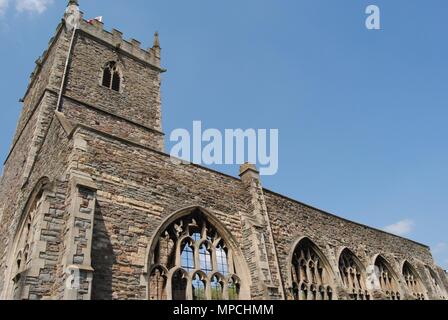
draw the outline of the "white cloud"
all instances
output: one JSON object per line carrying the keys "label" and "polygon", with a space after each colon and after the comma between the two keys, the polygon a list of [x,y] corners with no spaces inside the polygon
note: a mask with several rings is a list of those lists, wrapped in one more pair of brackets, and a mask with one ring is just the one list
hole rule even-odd
{"label": "white cloud", "polygon": [[53,3],[53,0],[16,0],[16,7],[17,11],[22,12],[26,11],[29,12],[35,12],[40,14],[44,12],[48,7],[50,5]]}
{"label": "white cloud", "polygon": [[0,0],[0,15],[3,15],[9,4],[9,0]]}
{"label": "white cloud", "polygon": [[415,226],[415,225],[414,221],[407,219],[398,222],[394,224],[384,227],[383,230],[387,232],[395,234],[399,236],[404,236],[409,234],[414,230]]}

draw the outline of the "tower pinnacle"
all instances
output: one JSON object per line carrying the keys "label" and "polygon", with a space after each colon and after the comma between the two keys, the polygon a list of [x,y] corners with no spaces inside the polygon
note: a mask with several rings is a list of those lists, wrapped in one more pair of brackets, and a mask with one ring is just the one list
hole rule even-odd
{"label": "tower pinnacle", "polygon": [[66,6],[74,5],[79,6],[79,4],[78,0],[69,0],[68,5]]}
{"label": "tower pinnacle", "polygon": [[155,32],[154,37],[154,42],[153,47],[156,48],[160,48],[159,33],[157,32]]}
{"label": "tower pinnacle", "polygon": [[64,18],[66,22],[67,28],[70,31],[74,29],[79,23],[80,20],[82,19],[80,10],[79,9],[79,4],[78,0],[70,0],[68,3],[67,8],[65,12]]}

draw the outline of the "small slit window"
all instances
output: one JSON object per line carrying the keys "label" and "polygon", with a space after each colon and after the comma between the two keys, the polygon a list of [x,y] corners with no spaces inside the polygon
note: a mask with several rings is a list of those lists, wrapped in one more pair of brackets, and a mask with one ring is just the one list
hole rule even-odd
{"label": "small slit window", "polygon": [[102,86],[106,87],[115,91],[119,92],[121,88],[121,75],[117,65],[116,62],[110,62],[103,68]]}

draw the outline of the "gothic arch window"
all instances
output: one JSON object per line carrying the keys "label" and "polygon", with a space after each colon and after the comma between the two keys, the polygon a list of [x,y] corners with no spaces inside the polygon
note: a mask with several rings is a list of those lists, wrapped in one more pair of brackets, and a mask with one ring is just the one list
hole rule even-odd
{"label": "gothic arch window", "polygon": [[38,214],[42,204],[43,195],[43,191],[40,191],[34,199],[30,206],[28,208],[26,215],[22,221],[16,237],[15,244],[14,258],[15,260],[12,271],[13,295],[13,299],[22,299],[22,292],[24,288],[27,273],[31,265],[38,238],[38,232],[39,228],[38,221],[39,216]]}
{"label": "gothic arch window", "polygon": [[[159,273],[167,279],[157,281],[150,277],[149,285],[150,299],[160,299],[164,298],[176,300],[222,300],[226,299],[235,300],[240,299],[240,281],[238,275],[240,271],[235,262],[233,251],[228,246],[228,242],[209,221],[209,220],[198,208],[189,214],[179,218],[166,227],[159,237],[151,255],[152,270],[166,270],[166,273]],[[157,293],[164,292],[164,294]]]}
{"label": "gothic arch window", "polygon": [[214,300],[223,300],[224,283],[222,277],[218,275],[214,275],[211,279],[211,299]]}
{"label": "gothic arch window", "polygon": [[344,249],[341,254],[339,260],[339,271],[344,285],[348,293],[351,300],[370,300],[370,295],[367,289],[365,276],[364,275],[364,269],[361,263],[354,253],[348,249]]}
{"label": "gothic arch window", "polygon": [[399,286],[396,278],[389,264],[382,256],[378,256],[375,262],[375,266],[379,280],[380,287],[383,292],[388,300],[401,300],[401,296],[399,290]]}
{"label": "gothic arch window", "polygon": [[206,300],[206,288],[207,284],[206,275],[198,272],[193,276],[192,283],[193,300]]}
{"label": "gothic arch window", "polygon": [[201,270],[205,272],[205,273],[209,273],[213,271],[212,264],[211,251],[210,244],[207,242],[200,244],[199,251],[199,256],[200,266]]}
{"label": "gothic arch window", "polygon": [[[333,290],[330,284],[331,282],[331,272],[324,258],[324,256],[313,242],[307,238],[305,238],[299,242],[294,251],[292,259],[292,268],[291,272],[293,281],[292,285],[294,298],[298,300],[333,300]],[[299,291],[294,292],[294,288]]]}
{"label": "gothic arch window", "polygon": [[238,277],[234,276],[233,276],[229,278],[228,283],[228,288],[227,286],[228,292],[228,296],[229,300],[239,300],[240,298],[240,281]]}
{"label": "gothic arch window", "polygon": [[195,269],[194,248],[194,242],[193,240],[188,238],[188,239],[184,240],[181,245],[181,267],[185,269],[185,270],[189,272]]}
{"label": "gothic arch window", "polygon": [[[187,286],[188,284],[187,273],[182,270],[177,270],[173,275],[171,281],[172,281],[171,285],[172,291],[172,300],[186,300],[187,298]],[[150,290],[154,290],[151,287],[151,282],[150,285]],[[167,288],[163,288],[164,291]]]}
{"label": "gothic arch window", "polygon": [[406,261],[403,266],[403,276],[405,280],[406,285],[411,294],[418,300],[425,300],[425,296],[423,286],[418,275],[417,274],[415,270],[410,264],[410,263]]}
{"label": "gothic arch window", "polygon": [[152,272],[150,278],[150,286],[149,286],[151,290],[149,296],[150,296],[150,300],[165,300],[167,299],[166,292],[166,287],[167,281],[166,272],[160,267],[156,267]]}
{"label": "gothic arch window", "polygon": [[225,248],[224,242],[220,242],[216,248],[216,252],[217,266],[218,272],[219,272],[225,276],[228,274],[228,265],[227,252]]}
{"label": "gothic arch window", "polygon": [[115,91],[120,92],[122,79],[121,73],[116,62],[108,62],[103,69],[102,82],[102,86],[106,87]]}
{"label": "gothic arch window", "polygon": [[440,284],[439,278],[435,272],[428,266],[426,266],[426,268],[430,276],[430,279],[433,287],[437,296],[442,300],[448,300],[448,297],[444,292],[441,285]]}

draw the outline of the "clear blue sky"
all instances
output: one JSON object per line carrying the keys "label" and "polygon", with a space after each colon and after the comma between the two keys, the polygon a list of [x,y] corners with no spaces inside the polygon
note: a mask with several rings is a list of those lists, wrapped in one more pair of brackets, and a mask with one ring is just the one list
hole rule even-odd
{"label": "clear blue sky", "polygon": [[[163,77],[164,129],[169,134],[174,128],[191,128],[193,120],[202,120],[207,128],[278,128],[280,132],[280,170],[276,176],[262,178],[265,187],[347,218],[379,228],[389,226],[410,238],[432,246],[438,263],[448,268],[448,125],[448,49],[446,19],[448,4],[447,0],[296,0],[225,0],[94,1],[80,0],[86,18],[103,15],[107,29],[114,27],[124,32],[126,38],[139,38],[145,47],[151,46],[153,31],[159,30],[163,49],[163,65],[169,70]],[[25,0],[0,0],[0,56],[2,111],[0,122],[0,158],[5,159],[21,108],[17,101],[24,93],[35,61],[45,48],[62,15],[66,1],[36,1],[43,6],[30,7]],[[382,31],[369,31],[364,27],[365,9],[370,3],[381,7]],[[217,167],[217,169],[233,175],[237,175],[238,167]]]}

